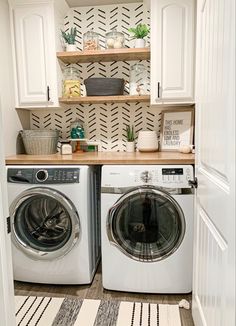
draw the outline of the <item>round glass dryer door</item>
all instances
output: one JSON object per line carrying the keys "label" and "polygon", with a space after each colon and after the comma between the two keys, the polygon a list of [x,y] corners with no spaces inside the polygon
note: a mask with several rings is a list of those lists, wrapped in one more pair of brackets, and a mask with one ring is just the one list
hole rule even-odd
{"label": "round glass dryer door", "polygon": [[146,262],[151,262],[161,260],[169,256],[175,252],[182,242],[185,232],[185,220],[182,210],[176,201],[168,193],[151,186],[142,186],[129,191],[121,197],[109,211],[107,223],[107,231],[109,239],[115,245],[125,254],[135,260]]}
{"label": "round glass dryer door", "polygon": [[17,247],[33,259],[46,259],[48,260],[58,258],[63,256],[70,251],[78,239],[80,227],[78,214],[72,202],[62,193],[53,189],[42,187],[38,187],[29,189],[23,192],[15,199],[10,208],[10,214],[12,219],[13,231],[13,240]]}

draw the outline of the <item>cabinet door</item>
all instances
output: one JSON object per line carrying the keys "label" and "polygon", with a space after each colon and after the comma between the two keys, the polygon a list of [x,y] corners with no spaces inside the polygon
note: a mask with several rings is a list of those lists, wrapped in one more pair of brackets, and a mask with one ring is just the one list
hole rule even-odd
{"label": "cabinet door", "polygon": [[194,0],[152,0],[151,5],[151,104],[155,104],[169,102],[184,103],[193,101],[194,55],[194,38],[195,25],[194,12]]}
{"label": "cabinet door", "polygon": [[14,8],[13,13],[14,34],[15,42],[16,69],[17,81],[17,94],[19,106],[39,104],[50,104],[49,91],[51,86],[49,61],[50,55],[50,46],[49,42],[50,36],[50,26],[49,24],[51,15],[50,8],[47,4],[40,4],[40,6],[34,5],[21,6]]}

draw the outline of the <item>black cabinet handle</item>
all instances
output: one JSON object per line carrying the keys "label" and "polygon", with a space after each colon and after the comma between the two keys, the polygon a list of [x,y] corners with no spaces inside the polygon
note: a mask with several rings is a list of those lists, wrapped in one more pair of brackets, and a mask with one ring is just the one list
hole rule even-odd
{"label": "black cabinet handle", "polygon": [[8,216],[7,219],[7,232],[8,234],[11,233],[11,223],[10,216]]}
{"label": "black cabinet handle", "polygon": [[160,82],[158,82],[158,87],[157,94],[158,100],[160,97]]}
{"label": "black cabinet handle", "polygon": [[47,100],[49,103],[50,99],[50,89],[48,85],[47,87]]}

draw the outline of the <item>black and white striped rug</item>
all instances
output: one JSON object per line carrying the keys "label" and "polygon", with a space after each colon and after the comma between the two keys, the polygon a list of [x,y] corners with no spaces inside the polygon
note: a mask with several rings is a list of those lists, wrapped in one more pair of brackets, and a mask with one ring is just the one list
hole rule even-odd
{"label": "black and white striped rug", "polygon": [[16,325],[19,326],[102,326],[181,326],[179,310],[178,305],[157,304],[149,303],[114,301],[92,300],[87,299],[82,300],[71,298],[27,297],[23,296],[15,296],[16,310]]}

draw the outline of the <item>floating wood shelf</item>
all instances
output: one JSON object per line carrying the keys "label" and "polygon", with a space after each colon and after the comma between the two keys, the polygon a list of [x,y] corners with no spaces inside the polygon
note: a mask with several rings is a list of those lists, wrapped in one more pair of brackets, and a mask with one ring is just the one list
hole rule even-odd
{"label": "floating wood shelf", "polygon": [[150,48],[122,48],[120,49],[110,49],[102,50],[86,51],[64,52],[57,52],[57,58],[61,60],[62,62],[67,63],[83,63],[98,62],[121,61],[144,60],[150,60]]}
{"label": "floating wood shelf", "polygon": [[15,164],[13,165],[19,164],[21,165],[34,164],[84,164],[89,165],[116,164],[121,164],[125,165],[134,164],[142,164],[146,165],[151,164],[194,164],[195,160],[194,154],[185,154],[177,152],[158,152],[146,153],[136,152],[132,153],[122,152],[84,152],[84,153],[68,155],[55,154],[47,155],[24,155],[24,154],[12,156],[6,158],[6,165]]}
{"label": "floating wood shelf", "polygon": [[112,103],[127,103],[146,102],[150,102],[150,96],[148,95],[136,96],[124,95],[120,95],[118,96],[88,96],[84,97],[72,98],[66,99],[68,98],[59,98],[59,102],[61,103],[68,104],[91,104]]}

